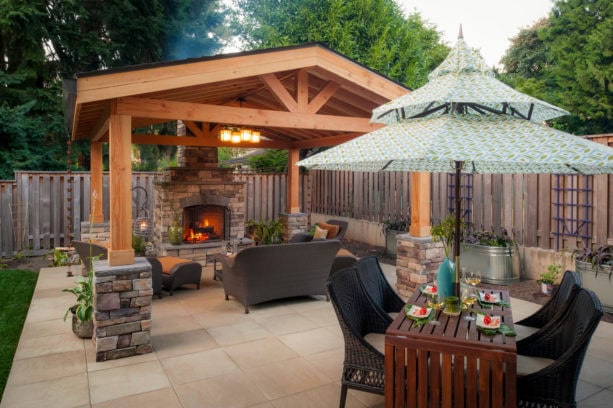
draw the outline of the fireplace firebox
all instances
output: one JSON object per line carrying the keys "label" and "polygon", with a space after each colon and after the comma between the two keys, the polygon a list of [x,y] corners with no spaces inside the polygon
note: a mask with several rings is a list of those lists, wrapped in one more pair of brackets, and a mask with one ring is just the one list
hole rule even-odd
{"label": "fireplace firebox", "polygon": [[229,230],[230,220],[230,208],[218,205],[195,205],[183,208],[183,241],[186,243],[200,243],[225,240],[229,239]]}

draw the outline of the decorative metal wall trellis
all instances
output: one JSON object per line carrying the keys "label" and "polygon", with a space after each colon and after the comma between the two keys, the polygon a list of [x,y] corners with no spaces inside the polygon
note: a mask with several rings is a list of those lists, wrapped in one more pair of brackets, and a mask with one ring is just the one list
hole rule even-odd
{"label": "decorative metal wall trellis", "polygon": [[552,213],[553,227],[552,234],[555,238],[555,249],[560,250],[563,246],[562,240],[571,237],[581,240],[586,247],[589,247],[592,237],[592,217],[593,213],[592,196],[593,176],[555,175],[552,187]]}
{"label": "decorative metal wall trellis", "polygon": [[[465,224],[466,230],[472,230],[473,226],[472,213],[473,185],[473,174],[462,174],[461,177],[460,187],[461,205],[462,210],[461,217]],[[449,214],[455,214],[455,174],[451,173],[448,173],[448,208]]]}

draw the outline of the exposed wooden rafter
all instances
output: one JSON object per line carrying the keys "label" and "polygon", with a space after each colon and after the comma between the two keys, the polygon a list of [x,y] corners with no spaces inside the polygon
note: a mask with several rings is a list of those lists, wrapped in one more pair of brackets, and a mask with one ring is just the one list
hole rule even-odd
{"label": "exposed wooden rafter", "polygon": [[305,113],[277,111],[191,103],[130,97],[128,98],[120,98],[117,103],[117,108],[119,113],[138,117],[174,120],[178,119],[190,121],[229,123],[250,126],[314,129],[328,131],[370,132],[380,128],[381,124],[370,123],[369,118],[362,118]]}

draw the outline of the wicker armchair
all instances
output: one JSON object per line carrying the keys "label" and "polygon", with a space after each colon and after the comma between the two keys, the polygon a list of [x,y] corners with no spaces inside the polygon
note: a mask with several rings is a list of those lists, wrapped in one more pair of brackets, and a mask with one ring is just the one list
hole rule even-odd
{"label": "wicker armchair", "polygon": [[345,356],[341,381],[342,385],[341,389],[340,408],[344,407],[348,388],[379,394],[384,394],[384,354],[364,339],[369,334],[375,333],[384,334],[389,324],[389,316],[381,312],[372,304],[359,281],[356,269],[352,267],[338,271],[331,275],[326,285],[343,334],[345,346]]}
{"label": "wicker armchair", "polygon": [[576,407],[576,388],[580,370],[591,338],[603,314],[601,303],[593,292],[585,289],[578,289],[564,317],[554,325],[547,325],[529,338],[517,342],[518,362],[517,398],[519,407]]}
{"label": "wicker armchair", "polygon": [[376,307],[380,308],[380,311],[387,314],[400,312],[404,306],[406,302],[402,300],[390,285],[385,276],[381,268],[377,257],[373,256],[368,256],[358,260],[356,264],[359,279],[373,303]]}
{"label": "wicker armchair", "polygon": [[577,273],[572,271],[566,271],[557,290],[546,304],[533,314],[515,323],[515,324],[535,328],[542,328],[547,323],[557,319],[565,310],[567,306],[574,288],[580,287],[580,279]]}

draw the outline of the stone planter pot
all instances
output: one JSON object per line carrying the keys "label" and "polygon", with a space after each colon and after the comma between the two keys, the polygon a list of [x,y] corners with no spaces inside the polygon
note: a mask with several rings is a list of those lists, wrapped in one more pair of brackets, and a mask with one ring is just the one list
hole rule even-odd
{"label": "stone planter pot", "polygon": [[605,311],[609,313],[613,313],[613,267],[609,266],[603,266],[593,267],[591,263],[579,261],[575,261],[576,271],[579,275],[581,279],[582,287],[591,290],[597,295],[601,302]]}
{"label": "stone planter pot", "polygon": [[93,320],[85,322],[80,321],[76,316],[77,315],[72,311],[72,330],[75,335],[80,338],[92,338],[93,334]]}
{"label": "stone planter pot", "polygon": [[481,272],[481,281],[485,283],[505,285],[518,282],[520,277],[520,264],[519,253],[517,246],[507,247],[494,247],[470,244],[461,244],[461,268],[465,268],[469,271]]}

